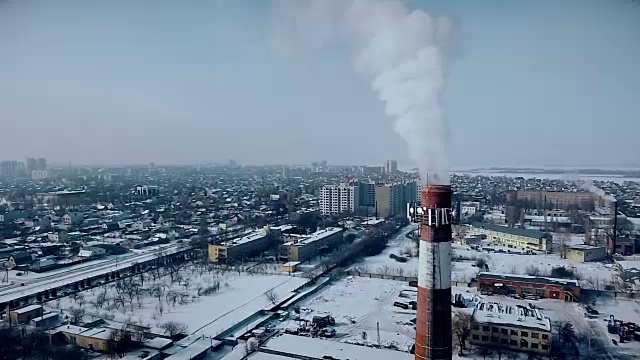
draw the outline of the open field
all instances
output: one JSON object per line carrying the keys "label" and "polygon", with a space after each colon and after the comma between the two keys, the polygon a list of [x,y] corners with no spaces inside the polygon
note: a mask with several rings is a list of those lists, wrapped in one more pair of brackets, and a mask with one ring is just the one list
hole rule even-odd
{"label": "open field", "polygon": [[[299,304],[301,319],[311,320],[313,316],[329,314],[335,318],[337,335],[332,341],[338,341],[354,343],[377,344],[377,324],[380,328],[380,343],[384,346],[395,344],[399,350],[407,351],[413,343],[415,335],[414,325],[408,322],[416,316],[412,313],[393,306],[393,302],[407,284],[399,281],[353,277],[347,277],[340,280]],[[289,320],[279,324],[279,328],[297,328],[298,322],[294,320]]]}

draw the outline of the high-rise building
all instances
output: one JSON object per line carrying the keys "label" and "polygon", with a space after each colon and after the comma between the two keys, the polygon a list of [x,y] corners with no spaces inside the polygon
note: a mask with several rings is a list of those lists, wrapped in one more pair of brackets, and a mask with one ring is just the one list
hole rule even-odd
{"label": "high-rise building", "polygon": [[38,158],[37,161],[37,170],[47,170],[47,162],[45,158]]}
{"label": "high-rise building", "polygon": [[362,206],[371,208],[375,207],[375,197],[376,183],[373,181],[367,180],[369,181],[363,181],[359,182],[358,186],[359,194],[359,205]]}
{"label": "high-rise building", "polygon": [[320,192],[320,210],[322,215],[334,215],[345,212],[356,212],[359,206],[359,187],[356,185],[351,185],[344,183],[337,185],[325,185]]}
{"label": "high-rise building", "polygon": [[14,178],[17,176],[18,172],[18,162],[16,161],[3,161],[1,162],[0,163],[0,177],[7,178]]}
{"label": "high-rise building", "polygon": [[405,181],[403,182],[396,182],[376,185],[375,192],[375,204],[378,216],[383,217],[393,217],[399,215],[406,215],[406,209],[407,203],[411,203],[416,201],[417,189],[417,185],[415,181]]}
{"label": "high-rise building", "polygon": [[384,172],[387,174],[393,174],[397,173],[398,169],[397,168],[397,161],[395,160],[387,160],[384,165]]}
{"label": "high-rise building", "polygon": [[38,164],[37,159],[33,158],[27,158],[26,161],[26,168],[28,176],[30,176],[31,172],[34,170],[38,170]]}

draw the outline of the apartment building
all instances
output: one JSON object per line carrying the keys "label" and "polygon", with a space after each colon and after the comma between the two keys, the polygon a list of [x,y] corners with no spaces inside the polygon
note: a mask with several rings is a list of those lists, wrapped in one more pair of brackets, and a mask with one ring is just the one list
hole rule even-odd
{"label": "apartment building", "polygon": [[337,185],[326,185],[321,189],[319,202],[320,206],[321,215],[335,215],[346,212],[355,212],[359,207],[360,194],[358,185],[352,185],[344,183]]}
{"label": "apartment building", "polygon": [[377,211],[377,215],[383,217],[393,217],[399,215],[406,215],[407,203],[415,202],[417,197],[417,183],[414,181],[405,181],[403,182],[399,182],[380,184],[376,185],[375,194],[375,203]]}
{"label": "apartment building", "polygon": [[341,228],[331,227],[316,232],[310,235],[288,235],[287,240],[289,240],[280,246],[280,256],[287,258],[289,262],[303,262],[312,258],[320,254],[324,248],[325,251],[336,246],[342,242],[344,230]]}
{"label": "apartment building", "polygon": [[233,261],[240,261],[255,256],[268,249],[271,243],[269,228],[265,226],[263,229],[252,232],[241,237],[213,245],[209,245],[208,250],[208,258],[210,263],[225,263],[230,260]]}
{"label": "apartment building", "polygon": [[397,161],[393,160],[387,160],[384,165],[384,172],[387,174],[394,174],[398,172],[398,165]]}
{"label": "apartment building", "polygon": [[520,351],[546,354],[550,352],[551,342],[551,322],[541,309],[516,305],[511,305],[494,302],[479,302],[474,309],[472,316],[473,321],[470,340],[472,344],[490,346],[499,346],[509,349]]}
{"label": "apartment building", "polygon": [[603,198],[593,192],[583,191],[554,191],[532,190],[507,191],[507,201],[511,202],[521,200],[531,202],[534,207],[545,207],[550,205],[560,209],[575,206],[582,206],[589,207],[594,205],[598,207],[608,206]]}
{"label": "apartment building", "polygon": [[477,234],[485,234],[488,240],[495,244],[504,246],[515,249],[530,250],[552,252],[552,236],[548,233],[535,230],[503,226],[484,223],[474,223],[471,228],[471,232]]}

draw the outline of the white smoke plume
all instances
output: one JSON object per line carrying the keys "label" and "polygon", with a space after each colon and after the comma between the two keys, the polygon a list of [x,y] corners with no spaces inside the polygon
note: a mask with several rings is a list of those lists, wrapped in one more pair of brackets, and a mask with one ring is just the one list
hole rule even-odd
{"label": "white smoke plume", "polygon": [[585,190],[594,193],[599,196],[606,201],[612,202],[612,203],[617,201],[616,198],[611,195],[607,194],[604,190],[594,185],[592,181],[587,179],[582,181],[580,186]]}
{"label": "white smoke plume", "polygon": [[448,18],[433,16],[420,10],[410,11],[400,0],[281,0],[275,0],[276,11],[277,38],[281,46],[283,39],[293,40],[295,46],[319,47],[329,44],[348,47],[351,53],[354,70],[366,76],[379,99],[384,103],[386,115],[392,119],[395,131],[400,134],[407,143],[410,156],[418,165],[422,182],[432,184],[448,184],[450,180],[448,150],[449,131],[442,106],[442,98],[450,62],[450,46],[453,28],[452,23]]}

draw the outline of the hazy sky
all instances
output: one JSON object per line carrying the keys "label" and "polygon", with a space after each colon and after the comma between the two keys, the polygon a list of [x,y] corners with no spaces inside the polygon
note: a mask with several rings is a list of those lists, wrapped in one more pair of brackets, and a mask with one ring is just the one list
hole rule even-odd
{"label": "hazy sky", "polygon": [[[363,78],[353,73],[347,54],[331,48],[286,58],[273,50],[271,9],[267,0],[170,1],[90,0],[0,0],[0,159],[21,159],[40,155],[59,163],[191,163],[236,160],[240,163],[305,163],[325,159],[332,163],[380,163],[388,158],[407,163],[406,147]],[[640,164],[640,2],[631,0],[491,1],[412,0],[410,5],[454,18],[458,26],[458,58],[453,65],[446,95],[446,108],[452,134],[453,166],[476,166]]]}

